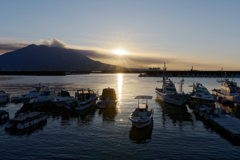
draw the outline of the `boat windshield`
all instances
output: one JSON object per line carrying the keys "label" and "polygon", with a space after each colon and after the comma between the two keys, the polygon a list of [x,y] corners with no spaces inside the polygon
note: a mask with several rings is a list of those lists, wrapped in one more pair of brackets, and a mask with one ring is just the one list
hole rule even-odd
{"label": "boat windshield", "polygon": [[194,89],[198,92],[204,92],[206,94],[210,94],[208,90],[205,88],[196,88],[198,89]]}
{"label": "boat windshield", "polygon": [[40,91],[40,87],[34,87],[29,91],[32,92],[39,92]]}
{"label": "boat windshield", "polygon": [[43,92],[38,96],[46,96],[50,95],[51,92]]}
{"label": "boat windshield", "polygon": [[167,87],[175,87],[174,84],[170,83],[165,85]]}

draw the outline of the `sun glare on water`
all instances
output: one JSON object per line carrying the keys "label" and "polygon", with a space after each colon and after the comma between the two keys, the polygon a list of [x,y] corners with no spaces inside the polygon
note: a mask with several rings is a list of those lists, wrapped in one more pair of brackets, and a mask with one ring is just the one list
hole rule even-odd
{"label": "sun glare on water", "polygon": [[112,50],[111,52],[118,55],[125,55],[130,53],[120,48],[118,49]]}

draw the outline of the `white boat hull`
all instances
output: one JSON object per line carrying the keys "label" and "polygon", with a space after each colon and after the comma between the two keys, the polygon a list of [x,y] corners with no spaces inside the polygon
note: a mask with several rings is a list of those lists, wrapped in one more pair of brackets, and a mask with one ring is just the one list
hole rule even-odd
{"label": "white boat hull", "polygon": [[75,99],[70,99],[60,100],[58,101],[54,99],[53,101],[53,105],[54,103],[57,107],[62,108],[63,108],[66,102],[72,101]]}
{"label": "white boat hull", "polygon": [[135,122],[130,119],[132,121],[132,125],[137,128],[143,128],[150,125],[152,122],[153,118],[151,118],[153,117],[149,118],[149,120],[143,123]]}
{"label": "white boat hull", "polygon": [[95,97],[91,99],[86,102],[82,102],[78,101],[77,100],[78,104],[77,106],[74,106],[70,103],[65,103],[64,108],[68,109],[72,109],[80,111],[90,107],[94,105],[95,103],[96,105],[96,102],[98,98],[99,97]]}
{"label": "white boat hull", "polygon": [[95,105],[98,97],[95,98],[91,100],[91,101],[86,104],[80,104],[77,108],[76,106],[75,110],[83,110],[94,105],[94,103]]}
{"label": "white boat hull", "polygon": [[116,108],[117,105],[117,101],[115,100],[110,100],[109,103],[106,103],[105,100],[100,100],[99,102],[98,100],[97,106],[100,108]]}
{"label": "white boat hull", "polygon": [[229,95],[226,95],[217,90],[213,90],[212,92],[216,97],[224,99],[226,101],[234,103],[240,103],[240,95],[231,95],[233,96]]}
{"label": "white boat hull", "polygon": [[210,106],[215,103],[215,100],[211,99],[197,98],[192,96],[192,99],[198,103],[202,104],[200,105],[205,105]]}
{"label": "white boat hull", "polygon": [[181,106],[182,105],[186,103],[187,101],[191,96],[192,95],[186,94],[167,94],[159,92],[156,88],[155,90],[158,98],[163,101],[169,103]]}

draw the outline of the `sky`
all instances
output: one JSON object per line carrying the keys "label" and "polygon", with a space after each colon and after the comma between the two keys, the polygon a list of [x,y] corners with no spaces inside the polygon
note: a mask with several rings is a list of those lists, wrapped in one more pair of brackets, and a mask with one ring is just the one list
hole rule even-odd
{"label": "sky", "polygon": [[[193,67],[197,70],[219,70],[223,67],[224,70],[240,70],[239,62],[240,58],[240,0],[201,0],[197,1],[189,0],[93,0],[89,1],[73,0],[43,0],[39,1],[23,0],[0,0],[0,54],[2,54],[25,46],[29,44],[46,44],[50,45],[56,42],[62,47],[83,50],[94,50],[93,54],[89,55],[90,58],[106,63],[120,65],[127,67],[137,68],[162,67],[165,61],[169,70],[189,70]],[[130,54],[118,56],[111,51],[121,47]]]}

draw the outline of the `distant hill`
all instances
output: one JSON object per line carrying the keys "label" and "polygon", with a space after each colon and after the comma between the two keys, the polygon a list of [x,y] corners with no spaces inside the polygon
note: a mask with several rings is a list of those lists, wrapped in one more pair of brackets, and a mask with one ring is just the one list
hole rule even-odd
{"label": "distant hill", "polygon": [[[10,52],[0,55],[0,70],[21,70],[32,71],[55,70],[69,70],[90,71],[95,70],[118,71],[125,70],[126,68],[118,66],[105,64],[97,61],[92,60],[89,58],[76,51],[69,49],[50,47],[43,45],[35,45],[33,44],[26,47]],[[86,50],[82,52],[87,52]]]}

